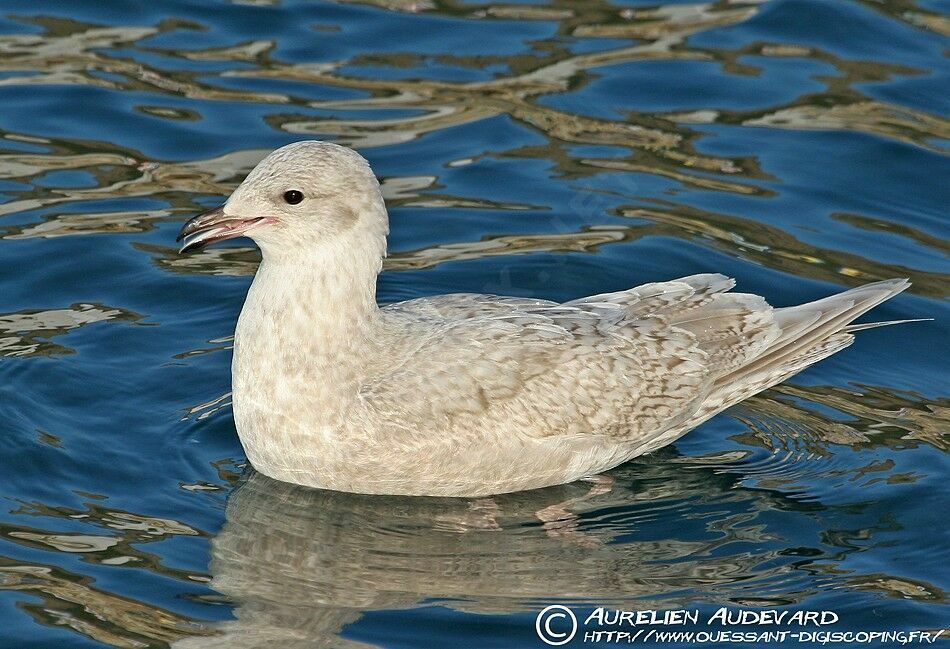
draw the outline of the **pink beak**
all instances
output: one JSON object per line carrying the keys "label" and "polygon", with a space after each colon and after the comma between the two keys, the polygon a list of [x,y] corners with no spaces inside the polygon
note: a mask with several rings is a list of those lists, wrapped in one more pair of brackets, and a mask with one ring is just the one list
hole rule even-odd
{"label": "pink beak", "polygon": [[231,218],[224,213],[224,206],[219,206],[196,216],[185,223],[178,234],[176,240],[181,242],[180,254],[200,249],[209,244],[242,236],[256,224],[274,221],[266,217],[246,218]]}

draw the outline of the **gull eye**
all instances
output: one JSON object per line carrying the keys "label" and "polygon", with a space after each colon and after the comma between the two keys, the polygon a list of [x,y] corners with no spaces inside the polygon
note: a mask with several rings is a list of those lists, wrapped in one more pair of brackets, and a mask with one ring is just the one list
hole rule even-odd
{"label": "gull eye", "polygon": [[284,200],[289,204],[294,205],[298,204],[304,199],[304,195],[298,190],[287,190],[283,195]]}

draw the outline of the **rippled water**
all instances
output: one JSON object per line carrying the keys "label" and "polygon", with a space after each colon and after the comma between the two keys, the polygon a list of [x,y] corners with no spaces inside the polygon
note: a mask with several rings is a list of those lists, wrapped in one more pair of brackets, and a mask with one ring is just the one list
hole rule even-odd
{"label": "rippled water", "polygon": [[[0,645],[7,647],[536,646],[534,615],[555,600],[585,611],[603,603],[624,608],[776,606],[837,611],[837,630],[928,629],[947,626],[950,388],[947,365],[950,102],[947,5],[932,0],[721,2],[707,4],[591,1],[517,4],[392,0],[335,3],[47,2],[5,0],[0,9],[0,419]],[[380,287],[383,302],[449,291],[484,291],[565,299],[708,270],[723,272],[782,306],[880,278],[911,277],[914,287],[875,312],[880,319],[934,317],[937,321],[865,332],[852,348],[697,430],[672,447],[614,470],[610,488],[585,483],[476,501],[363,497],[293,488],[247,472],[228,406],[230,335],[258,256],[244,241],[179,258],[172,240],[184,218],[221,200],[269,149],[311,135],[358,147],[381,175],[392,216],[391,256]]]}

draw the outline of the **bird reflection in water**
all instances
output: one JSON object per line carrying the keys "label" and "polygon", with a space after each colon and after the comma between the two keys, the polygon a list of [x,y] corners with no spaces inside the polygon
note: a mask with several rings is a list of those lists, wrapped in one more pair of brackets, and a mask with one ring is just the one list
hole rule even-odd
{"label": "bird reflection in water", "polygon": [[[633,461],[609,473],[607,479],[477,499],[368,496],[312,489],[276,481],[252,472],[227,502],[225,527],[213,541],[210,586],[233,602],[236,619],[220,624],[217,636],[181,640],[175,647],[230,647],[238,639],[241,647],[367,646],[339,636],[346,626],[358,621],[365,611],[439,605],[470,614],[533,613],[552,601],[623,607],[676,607],[688,602],[741,598],[741,584],[753,578],[759,584],[785,578],[797,568],[792,557],[781,559],[785,543],[776,544],[758,515],[778,506],[790,513],[799,505],[774,492],[739,488],[736,475],[723,470],[716,458],[684,459],[661,453],[647,461]],[[789,589],[780,603],[791,603],[811,591]],[[822,506],[808,502],[804,513]]]}

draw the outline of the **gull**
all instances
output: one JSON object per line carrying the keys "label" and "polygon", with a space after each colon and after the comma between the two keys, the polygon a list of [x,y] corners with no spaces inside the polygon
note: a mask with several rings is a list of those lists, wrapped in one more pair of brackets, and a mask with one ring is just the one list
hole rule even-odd
{"label": "gull", "polygon": [[540,299],[466,293],[433,296],[378,306],[375,286],[385,253],[389,222],[379,184],[367,161],[349,148],[322,141],[300,141],[275,150],[257,165],[223,205],[192,218],[180,229],[181,253],[242,235],[253,239],[263,255],[236,325],[232,366],[232,403],[236,430],[252,467],[273,479],[324,489],[373,494],[475,497],[543,487],[595,476],[628,460],[663,447],[720,412],[850,345],[856,330],[892,323],[851,324],[858,316],[909,287],[906,278],[875,282],[796,307],[772,308],[761,296],[730,292],[735,281],[719,274],[700,274],[560,303]]}

